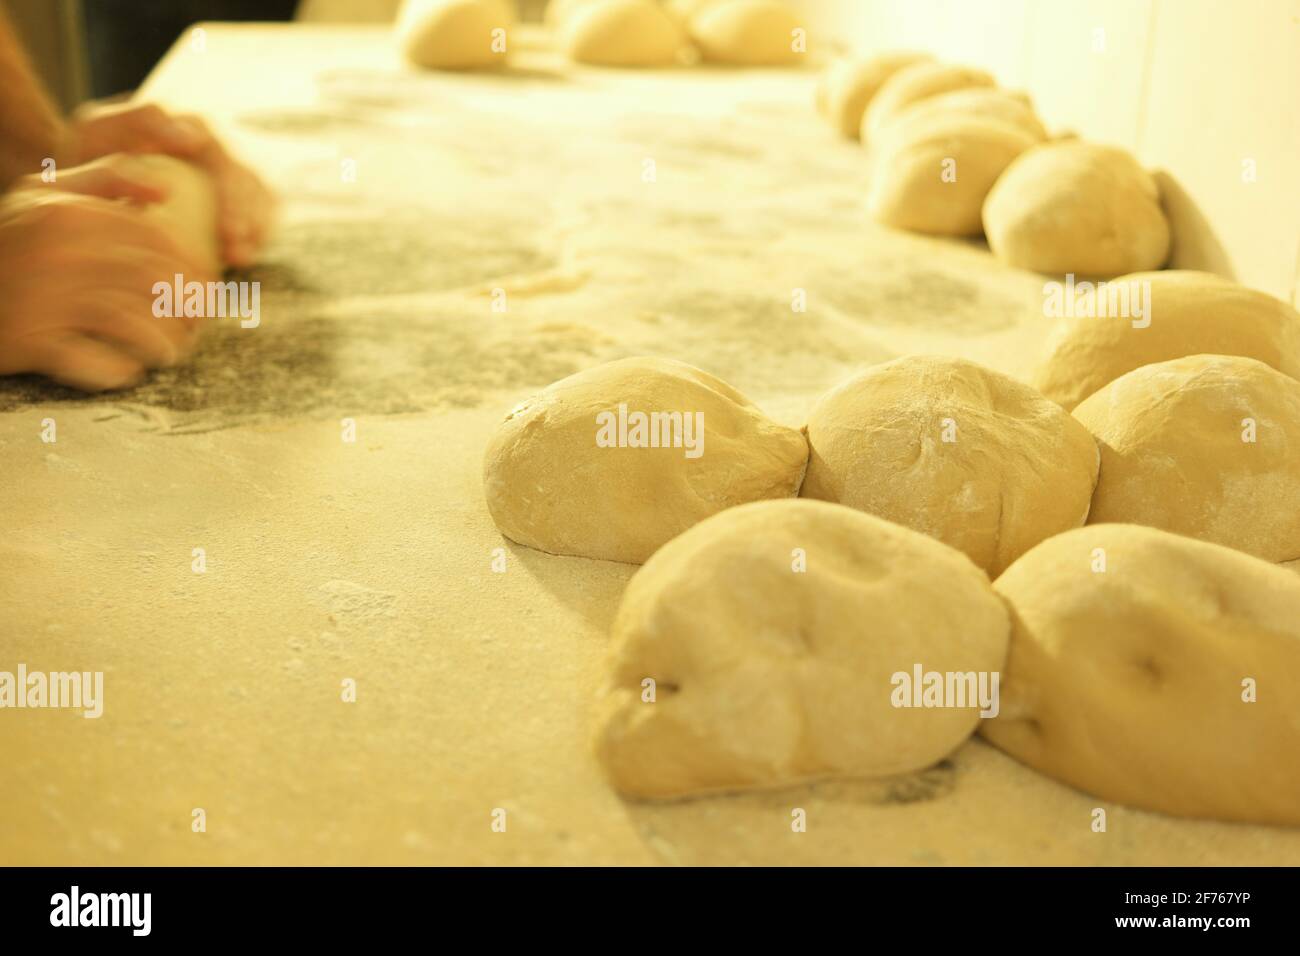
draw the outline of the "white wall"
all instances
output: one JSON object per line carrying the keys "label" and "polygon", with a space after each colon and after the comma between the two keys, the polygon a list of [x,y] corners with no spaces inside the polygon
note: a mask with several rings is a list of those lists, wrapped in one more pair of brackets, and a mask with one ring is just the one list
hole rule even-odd
{"label": "white wall", "polygon": [[[1007,85],[1028,90],[1049,126],[1131,148],[1161,179],[1176,241],[1171,266],[1215,270],[1300,305],[1300,20],[1300,0],[803,0],[812,36],[861,54],[903,48],[927,50],[945,59],[983,66]],[[1242,180],[1246,161],[1254,161],[1255,182]]]}

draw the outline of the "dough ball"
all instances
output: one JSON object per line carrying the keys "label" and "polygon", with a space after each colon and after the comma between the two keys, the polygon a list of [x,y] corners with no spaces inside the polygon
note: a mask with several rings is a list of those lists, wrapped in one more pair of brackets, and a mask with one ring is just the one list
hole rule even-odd
{"label": "dough ball", "polygon": [[982,87],[974,87],[931,96],[905,107],[890,122],[884,132],[892,131],[894,127],[926,123],[929,118],[941,115],[958,115],[970,118],[979,118],[1013,125],[1028,135],[1036,142],[1047,140],[1047,132],[1037,116],[1027,95],[1021,92]]}
{"label": "dough ball", "polygon": [[549,0],[543,16],[544,23],[553,28],[559,28],[578,8],[600,1],[598,0]]}
{"label": "dough ball", "polygon": [[548,552],[641,564],[661,545],[701,520],[730,506],[761,499],[796,496],[807,462],[807,444],[801,432],[773,422],[736,390],[710,375],[681,362],[655,358],[629,358],[607,363],[558,381],[513,409],[491,438],[485,455],[484,482],[487,504],[498,529],[512,541]]}
{"label": "dough ball", "polygon": [[985,235],[995,256],[1011,265],[1039,272],[1083,276],[1109,276],[1160,268],[1169,254],[1170,232],[1155,182],[1128,152],[1112,147],[1072,140],[1042,144],[1016,158],[987,196],[983,213]]}
{"label": "dough ball", "polygon": [[931,536],[961,551],[993,577],[1037,542],[1085,522],[1098,471],[1098,448],[1084,427],[1029,386],[966,360],[932,356],[910,356],[872,367],[834,389],[817,401],[805,429],[812,452],[801,496],[842,503]]}
{"label": "dough ball", "polygon": [[885,81],[870,102],[863,117],[860,135],[863,142],[868,142],[899,114],[911,105],[927,98],[960,89],[996,86],[993,77],[985,71],[969,67],[924,61],[900,69]]}
{"label": "dough ball", "polygon": [[1116,522],[1141,524],[1235,548],[1274,562],[1300,559],[1300,383],[1254,359],[1233,356],[1197,355],[1141,367],[1118,378],[1080,404],[1072,414],[1094,434],[1101,447],[1101,473],[1092,504],[1090,523]]}
{"label": "dough ball", "polygon": [[985,198],[999,176],[1016,157],[1034,145],[1037,140],[1013,124],[989,118],[952,113],[936,113],[914,118],[905,114],[887,127],[872,143],[872,175],[868,196],[868,212],[875,221],[895,228],[942,236],[978,235],[982,230],[981,212]]}
{"label": "dough ball", "polygon": [[217,200],[215,183],[207,172],[197,165],[162,154],[130,154],[114,157],[114,167],[127,176],[159,185],[168,191],[164,202],[143,206],[143,215],[161,226],[180,247],[214,274],[220,274],[224,268],[217,228]]}
{"label": "dough ball", "polygon": [[816,91],[816,104],[818,109],[845,138],[858,140],[863,115],[870,101],[885,81],[900,69],[928,59],[928,54],[904,52],[882,55],[866,60],[840,60],[831,65],[820,77]]}
{"label": "dough ball", "polygon": [[622,67],[643,67],[664,66],[674,64],[684,43],[684,35],[677,22],[654,0],[599,0],[574,11],[562,25],[562,42],[566,53],[573,61],[596,65]]}
{"label": "dough ball", "polygon": [[773,66],[801,63],[805,55],[796,45],[796,32],[805,29],[802,21],[792,8],[779,0],[720,0],[707,4],[688,19],[690,37],[699,48],[704,60],[719,63],[744,66]]}
{"label": "dough ball", "polygon": [[[910,772],[932,765],[962,744],[980,721],[980,706],[946,707],[893,706],[904,686],[893,675],[922,673],[987,674],[1002,669],[1008,640],[1008,613],[983,574],[959,553],[931,539],[848,508],[820,502],[788,500],[745,505],[713,516],[667,544],[631,578],[614,623],[611,681],[601,707],[595,750],[617,790],[631,795],[655,797],[778,785],[827,776],[877,777]],[[655,681],[653,702],[645,700],[647,679]]]}
{"label": "dough ball", "polygon": [[1211,274],[1191,271],[1166,271],[1125,275],[1085,293],[1074,292],[1072,306],[1062,290],[1062,313],[1049,337],[1045,358],[1035,373],[1034,384],[1049,397],[1069,410],[1114,379],[1138,367],[1195,354],[1224,354],[1254,358],[1300,380],[1300,313],[1273,297]]}
{"label": "dough ball", "polygon": [[404,57],[418,66],[435,69],[471,69],[503,65],[508,55],[508,41],[504,33],[514,24],[513,8],[504,0],[407,0],[398,18],[397,35]]}
{"label": "dough ball", "polygon": [[[993,585],[1012,607],[1011,645],[1001,692],[1001,713],[980,727],[990,741],[1025,764],[1102,799],[1181,816],[1286,825],[1300,825],[1300,731],[1294,691],[1300,684],[1300,575],[1229,549],[1133,525],[1096,525],[1048,539],[1015,563]],[[1243,701],[1247,678],[1256,684],[1256,702]]]}

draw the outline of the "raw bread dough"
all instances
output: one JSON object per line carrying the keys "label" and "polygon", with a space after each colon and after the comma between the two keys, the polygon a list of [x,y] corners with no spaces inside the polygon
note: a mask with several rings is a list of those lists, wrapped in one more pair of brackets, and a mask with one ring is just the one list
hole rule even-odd
{"label": "raw bread dough", "polygon": [[[1012,635],[999,717],[982,722],[982,733],[997,746],[1039,771],[1104,799],[1181,816],[1289,825],[1300,824],[1300,724],[1296,717],[1295,689],[1300,686],[1300,575],[1229,549],[1138,526],[1100,525],[1077,529],[1044,542],[1016,562],[993,586],[1012,605]],[[1256,702],[1243,701],[1247,678],[1256,683]]]}
{"label": "raw bread dough", "polygon": [[980,118],[1011,124],[1030,136],[1036,142],[1047,140],[1047,132],[1037,116],[1027,95],[1022,92],[983,87],[973,87],[939,94],[922,99],[904,108],[891,119],[885,132],[892,133],[895,127],[926,123],[926,118],[941,115],[957,115],[973,118]]}
{"label": "raw bread dough", "polygon": [[553,28],[560,28],[563,24],[577,9],[600,0],[549,0],[543,18],[545,23]]}
{"label": "raw bread dough", "polygon": [[[1300,559],[1300,383],[1254,359],[1234,356],[1196,355],[1141,367],[1118,378],[1080,404],[1072,414],[1093,433],[1101,447],[1101,473],[1092,504],[1090,523],[1116,522],[1142,524],[1235,548],[1275,562]],[[1254,441],[1244,440],[1253,426]]]}
{"label": "raw bread dough", "polygon": [[929,535],[964,552],[992,577],[1042,539],[1084,523],[1097,477],[1099,452],[1087,431],[1059,407],[1025,384],[966,360],[932,356],[908,356],[869,369],[823,396],[812,410],[806,430],[812,454],[801,496],[842,503]]}
{"label": "raw bread dough", "polygon": [[497,30],[508,31],[514,24],[513,8],[504,0],[407,0],[398,17],[396,33],[403,55],[415,65],[435,69],[471,69],[504,65],[509,54],[508,41],[499,44]]}
{"label": "raw bread dough", "polygon": [[161,203],[147,205],[142,208],[143,215],[161,225],[181,247],[214,274],[220,274],[224,268],[217,229],[217,199],[214,181],[203,169],[189,162],[160,154],[134,154],[118,157],[119,167],[124,174],[137,179],[158,183],[168,191],[167,198]]}
{"label": "raw bread dough", "polygon": [[890,122],[908,107],[924,99],[960,89],[995,86],[994,78],[985,71],[974,68],[949,64],[924,61],[898,70],[884,82],[868,106],[863,117],[860,135],[863,142],[868,143]]}
{"label": "raw bread dough", "polygon": [[688,19],[689,34],[706,61],[743,66],[770,66],[802,63],[806,54],[796,49],[795,31],[804,29],[804,24],[792,8],[779,0],[720,0],[705,5]]}
{"label": "raw bread dough", "polygon": [[653,0],[597,0],[571,12],[561,27],[563,47],[573,61],[596,65],[628,67],[647,67],[673,65],[686,39],[675,19]]}
{"label": "raw bread dough", "polygon": [[1109,300],[1110,291],[1076,296],[1077,309],[1058,320],[1049,337],[1045,358],[1037,370],[1033,383],[1048,397],[1070,409],[1114,379],[1141,366],[1194,354],[1238,355],[1254,358],[1300,380],[1300,313],[1271,296],[1208,273],[1188,271],[1164,271],[1125,275],[1111,281],[1132,298],[1131,289],[1150,288],[1150,314],[1138,317],[1123,307],[1125,299],[1116,299],[1117,308],[1106,305],[1107,315],[1099,315],[1096,303]]}
{"label": "raw bread dough", "polygon": [[1011,123],[985,117],[941,112],[917,116],[901,115],[878,135],[872,144],[872,170],[867,208],[873,220],[892,227],[941,236],[978,235],[982,230],[981,210],[988,192],[1006,167],[1019,155],[1036,144],[1037,139]]}
{"label": "raw bread dough", "polygon": [[[807,463],[808,446],[801,432],[775,423],[729,385],[685,363],[660,358],[629,358],[607,363],[558,381],[513,409],[488,443],[484,466],[484,485],[488,507],[499,530],[513,541],[548,552],[634,563],[642,563],[661,545],[707,516],[740,503],[796,495]],[[662,435],[661,429],[635,431],[634,414],[682,412],[680,429],[659,447],[644,447],[651,434]],[[621,445],[609,448],[606,414],[628,422],[614,427]],[[703,422],[702,446],[697,430],[700,414]]]}
{"label": "raw bread dough", "polygon": [[984,228],[991,250],[1002,260],[1015,266],[1045,273],[1085,276],[1109,276],[1160,268],[1169,254],[1170,232],[1155,182],[1127,151],[1108,146],[1071,140],[1042,144],[1016,158],[989,193],[983,210]]}
{"label": "raw bread dough", "polygon": [[929,58],[927,53],[901,52],[881,55],[867,60],[838,60],[823,72],[816,89],[816,104],[819,112],[829,120],[843,137],[858,140],[863,115],[870,101],[884,82],[898,70]]}
{"label": "raw bread dough", "polygon": [[[923,536],[840,505],[790,499],[746,505],[714,516],[667,544],[631,578],[614,623],[611,682],[601,706],[595,750],[616,789],[630,795],[654,797],[777,785],[826,776],[885,776],[926,768],[956,749],[980,723],[979,707],[895,707],[893,675],[938,672],[989,674],[1003,667],[1009,632],[1008,613],[983,574],[958,552]],[[655,682],[653,703],[645,700],[647,678]],[[801,553],[807,570],[795,571]]]}

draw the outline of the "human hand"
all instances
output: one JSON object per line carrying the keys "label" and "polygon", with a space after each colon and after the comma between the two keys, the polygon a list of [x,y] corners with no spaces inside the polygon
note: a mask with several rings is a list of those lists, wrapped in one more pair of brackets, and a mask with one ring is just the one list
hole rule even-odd
{"label": "human hand", "polygon": [[251,265],[268,234],[274,214],[274,195],[250,169],[231,157],[204,122],[197,117],[170,114],[154,104],[89,104],[78,111],[68,124],[63,161],[76,165],[114,153],[162,153],[191,161],[204,168],[214,179],[218,200],[218,230],[223,260],[235,266]]}
{"label": "human hand", "polygon": [[93,391],[125,387],[138,381],[147,369],[171,365],[188,355],[198,337],[197,319],[154,315],[154,285],[179,273],[203,282],[217,278],[175,244],[166,232],[129,205],[107,200],[135,188],[102,169],[63,174],[64,184],[114,195],[35,188],[15,190],[0,200],[0,375],[34,371],[81,390]]}

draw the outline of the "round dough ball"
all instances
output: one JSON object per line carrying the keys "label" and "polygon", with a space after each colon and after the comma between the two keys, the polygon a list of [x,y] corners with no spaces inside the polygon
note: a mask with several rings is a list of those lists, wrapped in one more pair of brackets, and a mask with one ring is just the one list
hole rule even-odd
{"label": "round dough ball", "polygon": [[[1133,525],[1096,525],[1054,537],[1019,559],[993,586],[1012,605],[1012,635],[998,717],[981,723],[985,737],[1026,765],[1103,799],[1180,816],[1287,825],[1300,824],[1300,730],[1293,690],[1300,685],[1300,575],[1229,549]],[[1242,700],[1247,678],[1256,685],[1256,702]]]}
{"label": "round dough ball", "polygon": [[1037,143],[1047,139],[1047,132],[1037,116],[1027,95],[1021,92],[982,87],[974,87],[940,94],[920,100],[904,108],[890,121],[881,135],[891,135],[898,126],[905,128],[910,124],[924,124],[932,117],[943,115],[957,115],[990,120],[1012,125],[1031,137]]}
{"label": "round dough ball", "polygon": [[1035,373],[1034,384],[1047,396],[1070,410],[1103,386],[1137,367],[1195,354],[1239,355],[1256,359],[1300,380],[1300,313],[1271,296],[1208,273],[1189,271],[1160,271],[1122,276],[1081,298],[1076,292],[1074,306],[1056,323],[1049,337],[1045,358]]}
{"label": "round dough ball", "polygon": [[1126,150],[1068,139],[1042,144],[1016,158],[990,191],[983,210],[984,229],[991,249],[998,258],[1014,266],[1045,273],[1105,276],[1157,269],[1167,260],[1170,244],[1170,231],[1155,182]]}
{"label": "round dough ball", "polygon": [[397,35],[404,57],[418,66],[435,69],[471,69],[504,65],[509,51],[505,36],[495,31],[506,31],[515,24],[513,10],[505,0],[407,0],[398,18]]}
{"label": "round dough ball", "polygon": [[1044,538],[1084,524],[1098,473],[1098,448],[1086,430],[1059,407],[1025,384],[966,360],[932,356],[909,356],[869,368],[819,399],[805,429],[812,452],[801,495],[848,505],[936,538],[962,551],[992,577]]}
{"label": "round dough ball", "polygon": [[795,31],[804,29],[803,23],[793,9],[778,0],[720,0],[706,5],[688,19],[689,34],[706,61],[740,66],[776,66],[802,62],[805,54],[796,48]]}
{"label": "round dough ball", "polygon": [[[637,796],[658,797],[777,785],[830,776],[876,777],[911,772],[934,764],[962,744],[981,720],[977,689],[961,702],[954,697],[937,702],[975,706],[920,707],[895,675],[972,674],[991,691],[990,675],[1003,667],[1009,631],[1008,613],[983,574],[958,552],[921,535],[835,504],[790,500],[746,505],[712,517],[666,545],[631,578],[614,623],[611,681],[601,708],[595,751],[617,790]],[[647,679],[654,681],[654,700],[646,701]]]}
{"label": "round dough ball", "polygon": [[642,563],[661,545],[706,517],[731,506],[762,499],[796,496],[807,462],[807,442],[799,431],[775,423],[729,385],[685,363],[659,358],[629,358],[607,363],[558,381],[513,409],[488,442],[484,465],[484,487],[489,510],[500,532],[515,542],[548,552],[633,563]]}
{"label": "round dough ball", "polygon": [[573,61],[595,65],[622,67],[648,67],[673,65],[684,43],[684,36],[677,22],[654,0],[599,0],[574,11],[562,25],[562,42],[566,53]]}
{"label": "round dough ball", "polygon": [[816,90],[816,104],[818,109],[846,139],[858,139],[863,115],[870,101],[884,82],[898,70],[929,58],[927,54],[907,52],[879,55],[867,60],[840,60],[834,63],[821,75]]}
{"label": "round dough ball", "polygon": [[860,135],[863,142],[868,142],[899,114],[913,104],[930,97],[961,89],[996,86],[994,78],[985,71],[974,68],[929,61],[923,61],[898,70],[884,82],[869,104],[863,117]]}
{"label": "round dough ball", "polygon": [[981,212],[984,200],[996,180],[1016,157],[1034,145],[1037,140],[1013,124],[987,118],[950,112],[917,116],[902,115],[873,141],[871,181],[868,196],[868,212],[875,221],[895,228],[942,236],[977,236],[982,230]]}
{"label": "round dough ball", "polygon": [[1274,562],[1300,559],[1300,383],[1254,359],[1233,356],[1197,355],[1141,367],[1124,375],[1083,401],[1072,414],[1095,435],[1101,449],[1101,472],[1092,505],[1089,523],[1117,522],[1141,524],[1235,548]]}

